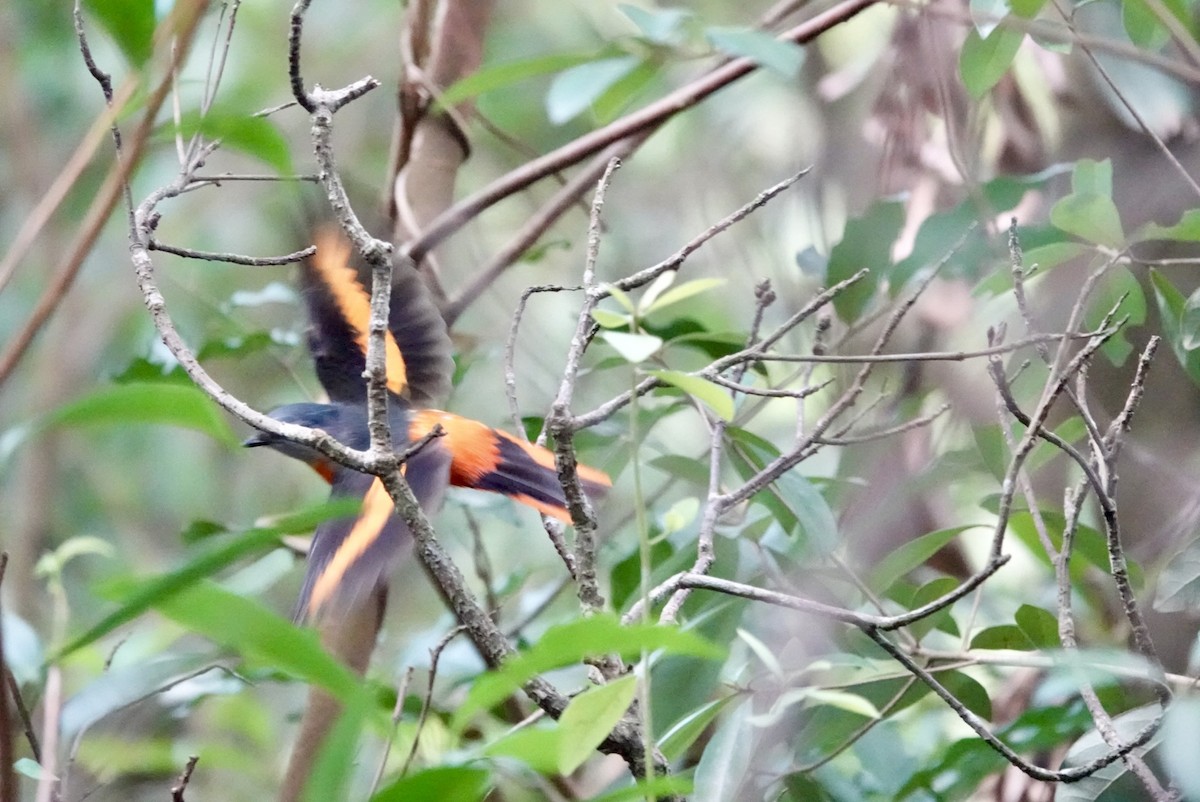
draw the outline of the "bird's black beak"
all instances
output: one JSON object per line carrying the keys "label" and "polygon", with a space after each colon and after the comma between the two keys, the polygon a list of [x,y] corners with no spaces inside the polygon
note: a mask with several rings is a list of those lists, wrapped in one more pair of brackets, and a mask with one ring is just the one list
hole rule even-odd
{"label": "bird's black beak", "polygon": [[257,432],[240,443],[244,447],[250,448],[253,447],[266,446],[270,444],[269,436],[265,433],[261,432]]}

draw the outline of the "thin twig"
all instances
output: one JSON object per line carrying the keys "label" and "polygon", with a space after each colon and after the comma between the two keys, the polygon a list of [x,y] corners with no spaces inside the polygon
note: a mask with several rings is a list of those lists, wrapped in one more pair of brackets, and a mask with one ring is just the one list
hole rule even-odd
{"label": "thin twig", "polygon": [[[0,799],[16,801],[19,787],[14,769],[15,761],[15,739],[12,724],[13,718],[10,712],[10,703],[15,698],[8,690],[16,683],[7,683],[0,687]],[[0,608],[0,671],[6,679],[11,679],[11,673],[8,668],[4,647],[3,612]],[[0,588],[2,588],[9,557],[7,551],[0,551]]]}
{"label": "thin twig", "polygon": [[431,662],[427,687],[409,751],[400,771],[401,778],[406,775],[416,755],[419,745],[421,733],[427,721],[429,712],[432,706],[432,700],[439,661],[442,653],[452,640],[465,630],[465,626],[459,625],[448,631],[430,651]]}
{"label": "thin twig", "polygon": [[182,772],[177,782],[171,789],[172,802],[185,802],[185,792],[199,759],[199,755],[191,755],[188,759]]}
{"label": "thin twig", "polygon": [[281,256],[269,257],[253,257],[240,254],[204,251],[168,245],[152,240],[148,243],[150,249],[172,254],[181,257],[209,261],[217,261],[249,266],[275,266],[296,263],[316,253],[316,246],[309,246],[299,251]]}
{"label": "thin twig", "polygon": [[368,796],[373,797],[383,777],[394,741],[399,723],[402,718],[404,704],[414,671],[414,667],[410,666],[405,669],[398,687],[396,699],[391,716],[391,724],[372,782]]}
{"label": "thin twig", "polygon": [[574,559],[578,597],[586,615],[603,610],[604,599],[599,589],[596,564],[596,516],[579,482],[573,448],[570,408],[591,323],[592,312],[599,300],[599,292],[596,279],[596,266],[600,243],[601,215],[606,191],[616,170],[620,167],[620,161],[614,158],[609,161],[603,174],[597,184],[589,223],[585,264],[581,283],[585,294],[578,316],[577,325],[568,350],[561,382],[545,424],[545,430],[555,437],[556,462],[566,501],[576,528]]}
{"label": "thin twig", "polygon": [[1085,340],[1102,332],[1098,330],[1089,332],[1033,335],[1010,343],[993,345],[985,348],[971,350],[916,352],[895,354],[891,353],[874,355],[870,354],[764,354],[754,357],[761,361],[767,361],[826,364],[908,363],[915,362],[958,362],[1006,354],[1041,344],[1075,340]]}

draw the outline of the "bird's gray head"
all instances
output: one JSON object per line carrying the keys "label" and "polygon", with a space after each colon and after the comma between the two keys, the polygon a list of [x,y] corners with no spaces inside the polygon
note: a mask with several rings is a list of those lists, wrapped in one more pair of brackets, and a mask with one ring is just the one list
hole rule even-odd
{"label": "bird's gray head", "polygon": [[[278,421],[322,430],[349,447],[357,449],[364,449],[369,443],[365,408],[350,405],[310,403],[298,403],[281,406],[269,412],[269,416]],[[313,448],[296,443],[274,434],[260,431],[243,441],[242,445],[246,447],[266,446],[313,466],[329,463],[329,459]]]}

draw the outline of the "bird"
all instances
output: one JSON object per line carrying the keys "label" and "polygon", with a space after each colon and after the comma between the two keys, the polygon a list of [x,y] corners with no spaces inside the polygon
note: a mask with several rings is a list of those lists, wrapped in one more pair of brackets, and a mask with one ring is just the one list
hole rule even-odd
{"label": "bird", "polygon": [[[416,271],[403,265],[395,269],[385,347],[390,430],[398,453],[428,438],[400,468],[426,514],[439,509],[447,485],[499,493],[568,524],[571,520],[551,451],[481,422],[434,408],[450,392],[452,367],[450,338],[440,312]],[[274,420],[322,430],[350,448],[364,451],[369,445],[365,371],[370,299],[355,267],[355,250],[343,231],[330,223],[314,228],[315,252],[300,264],[301,293],[309,319],[307,342],[317,376],[330,401],[285,404],[267,413]],[[311,619],[353,602],[385,581],[412,537],[379,478],[341,466],[317,450],[261,430],[243,442],[245,447],[266,447],[306,463],[331,485],[333,499],[361,498],[358,514],[321,523],[314,534],[295,614],[296,620]],[[612,484],[604,472],[579,464],[577,472],[586,495],[599,499]],[[440,436],[428,437],[439,426]]]}

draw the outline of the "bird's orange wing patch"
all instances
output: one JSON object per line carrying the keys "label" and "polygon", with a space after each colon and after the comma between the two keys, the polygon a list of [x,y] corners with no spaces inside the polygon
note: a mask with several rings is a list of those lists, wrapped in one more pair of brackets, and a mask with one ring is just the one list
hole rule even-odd
{"label": "bird's orange wing patch", "polygon": [[[571,520],[558,479],[553,452],[476,421],[436,410],[415,410],[410,420],[409,437],[413,441],[427,434],[436,425],[441,425],[445,433],[440,442],[451,455],[450,483],[455,486],[500,493],[567,523]],[[611,480],[604,472],[579,464],[578,474],[588,494],[598,495],[611,485]]]}
{"label": "bird's orange wing patch", "polygon": [[376,478],[365,495],[360,514],[313,584],[307,604],[309,614],[313,615],[327,602],[331,599],[342,584],[343,579],[350,568],[378,538],[393,512],[393,503],[381,481]]}
{"label": "bird's orange wing patch", "polygon": [[[359,281],[357,273],[352,266],[352,246],[342,232],[327,226],[319,229],[315,236],[317,251],[310,261],[314,276],[333,300],[346,324],[352,329],[355,342],[365,357],[367,349],[370,309],[369,294]],[[387,369],[387,387],[395,394],[402,395],[407,385],[407,373],[403,356],[393,334],[389,331],[385,335],[385,350]]]}

